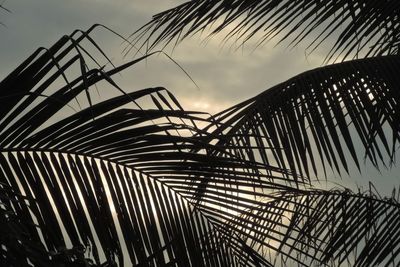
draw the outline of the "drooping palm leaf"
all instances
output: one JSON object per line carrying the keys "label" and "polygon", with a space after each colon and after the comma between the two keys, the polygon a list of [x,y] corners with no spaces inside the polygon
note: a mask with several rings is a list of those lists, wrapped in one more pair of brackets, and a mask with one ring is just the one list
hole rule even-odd
{"label": "drooping palm leaf", "polygon": [[[251,145],[263,135],[255,131],[239,133],[244,125],[257,125],[259,120],[237,114],[254,106],[257,101],[252,99],[209,119],[204,113],[185,111],[171,93],[163,88],[151,88],[127,93],[118,87],[112,76],[150,55],[120,66],[112,66],[108,70],[96,58],[95,67],[89,67],[88,59],[94,59],[81,44],[87,39],[96,51],[101,48],[88,36],[93,28],[86,32],[78,32],[63,38],[51,48],[38,50],[0,84],[1,113],[0,126],[0,182],[33,201],[28,206],[23,201],[10,206],[13,213],[28,225],[26,236],[43,247],[45,262],[63,262],[76,263],[84,257],[93,258],[97,265],[106,260],[110,266],[116,262],[144,266],[273,266],[277,257],[300,265],[313,260],[319,265],[352,257],[346,249],[335,243],[341,232],[337,230],[347,219],[349,230],[360,218],[350,213],[336,199],[323,202],[322,196],[364,201],[367,197],[343,192],[316,191],[305,184],[301,175],[295,175],[281,164],[269,164],[253,151]],[[362,263],[388,262],[399,254],[397,245],[382,248],[366,245],[360,240],[351,241],[350,246],[365,246],[364,253],[375,253]],[[92,85],[109,84],[121,94],[97,103],[91,97]],[[374,244],[385,244],[388,235],[395,237],[398,224],[379,223],[388,217],[378,212],[372,216],[386,232]],[[387,89],[384,75],[372,71],[367,73],[371,83],[378,79],[379,90]],[[381,203],[387,210],[396,210],[398,203],[369,197],[372,207]],[[310,239],[308,233],[324,227],[312,223],[314,219],[332,228]],[[294,91],[289,88],[280,96],[282,105],[293,100]],[[378,233],[363,225],[358,236],[368,239],[370,234]],[[337,221],[318,211],[337,212]],[[79,111],[68,114],[66,110],[75,108],[74,101],[79,101]],[[211,125],[204,130],[196,126],[205,122]],[[257,152],[261,154],[265,147],[257,143]],[[372,210],[360,207],[360,216]],[[293,226],[302,225],[308,229],[307,233]],[[382,118],[394,121],[387,111]],[[351,202],[348,207],[351,212],[356,207]],[[6,261],[16,254],[5,254]],[[110,61],[100,49],[106,63]],[[376,115],[383,112],[375,108]],[[78,74],[70,69],[78,68]],[[390,216],[397,216],[395,212],[390,212]],[[85,254],[82,247],[89,248]]]}
{"label": "drooping palm leaf", "polygon": [[[211,198],[205,197],[201,204],[197,205],[192,192],[201,179],[213,179],[213,193],[227,201],[229,206],[241,207],[236,197],[240,190],[250,196],[256,187],[261,189],[289,188],[283,183],[274,183],[274,176],[260,173],[276,173],[276,179],[282,179],[280,174],[286,171],[274,167],[256,164],[238,159],[220,149],[222,156],[212,156],[206,151],[213,151],[217,148],[204,142],[206,133],[196,127],[196,121],[204,121],[200,113],[183,111],[174,97],[163,88],[154,88],[128,93],[94,104],[90,96],[90,86],[104,80],[120,90],[110,77],[139,60],[105,71],[101,69],[88,69],[79,43],[87,37],[88,31],[74,39],[65,37],[40,56],[40,49],[5,79],[1,84],[2,114],[0,169],[1,182],[9,185],[22,194],[35,200],[29,213],[23,206],[15,211],[18,216],[29,217],[30,224],[38,224],[39,230],[31,227],[29,235],[38,242],[42,242],[47,250],[57,256],[68,248],[90,247],[94,259],[98,264],[104,259],[111,263],[116,260],[123,265],[124,257],[134,264],[154,264],[161,265],[178,263],[181,267],[196,263],[205,266],[232,263],[243,265],[257,265],[256,261],[267,264],[261,257],[244,262],[242,260],[251,250],[242,251],[239,241],[226,243],[224,234],[217,231],[216,224],[221,224],[226,217],[206,215],[200,207],[213,203]],[[83,94],[87,96],[88,107],[69,116],[63,115],[63,111],[71,105],[75,98]],[[77,78],[70,79],[66,74],[76,61],[81,72]],[[61,77],[68,82],[64,85],[58,85],[56,80]],[[143,99],[150,107],[144,108],[137,103]],[[66,118],[51,121],[55,114]],[[254,180],[253,177],[266,177],[270,180]],[[52,92],[49,85],[59,87]]]}
{"label": "drooping palm leaf", "polygon": [[[226,226],[227,231],[236,231],[240,233],[240,238],[262,255],[278,266],[385,266],[398,265],[400,254],[400,232],[399,228],[400,218],[400,204],[394,197],[383,199],[369,192],[356,194],[349,191],[338,191],[308,190],[296,192],[284,192],[274,195],[274,199],[246,212]],[[247,221],[251,221],[251,225],[242,224]]]}
{"label": "drooping palm leaf", "polygon": [[353,161],[358,168],[361,157],[367,158],[377,167],[382,164],[389,164],[394,161],[399,139],[400,108],[398,104],[400,100],[399,85],[400,56],[387,56],[346,62],[324,67],[303,73],[283,83],[279,84],[255,97],[213,116],[217,126],[213,136],[219,136],[217,147],[226,147],[230,153],[238,155],[245,159],[275,165],[291,169],[294,174],[301,174],[308,178],[313,171],[318,177],[318,171],[325,172],[326,164],[340,173],[343,166],[346,172]]}
{"label": "drooping palm leaf", "polygon": [[296,45],[307,37],[311,36],[310,49],[314,49],[322,42],[331,36],[338,36],[327,58],[337,55],[343,55],[344,58],[356,55],[362,50],[367,55],[397,54],[400,37],[400,28],[398,23],[400,6],[397,0],[381,1],[342,0],[338,1],[320,0],[306,1],[302,0],[288,1],[262,0],[258,1],[250,0],[193,0],[161,13],[155,15],[151,21],[133,34],[135,43],[140,43],[144,38],[146,49],[150,50],[160,43],[178,42],[191,35],[211,29],[210,35],[214,35],[225,30],[225,41],[231,39],[238,42],[240,46],[253,37],[259,38],[260,44],[272,38],[277,38],[281,41],[289,38],[292,45]]}

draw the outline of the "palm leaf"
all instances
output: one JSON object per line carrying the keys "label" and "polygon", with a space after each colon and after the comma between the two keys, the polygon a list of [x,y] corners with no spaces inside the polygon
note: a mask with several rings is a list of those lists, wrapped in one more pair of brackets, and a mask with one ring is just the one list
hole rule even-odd
{"label": "palm leaf", "polygon": [[300,174],[299,179],[307,178],[313,173],[318,177],[318,171],[326,172],[326,165],[340,173],[344,169],[349,173],[349,165],[352,161],[359,168],[360,158],[368,159],[376,168],[383,164],[393,163],[399,140],[399,108],[398,77],[395,73],[400,70],[400,58],[396,56],[387,56],[353,61],[327,66],[303,73],[283,83],[279,84],[255,97],[213,116],[214,124],[209,127],[214,130],[213,136],[219,136],[217,147],[226,147],[229,152],[248,160],[290,169],[293,174]]}
{"label": "palm leaf", "polygon": [[[356,194],[350,191],[328,190],[309,190],[295,192],[281,192],[275,195],[273,200],[262,203],[257,207],[249,210],[226,226],[227,231],[238,231],[242,240],[276,265],[281,266],[290,266],[294,265],[303,266],[381,266],[395,264],[399,262],[399,236],[400,208],[398,200],[391,198],[383,199],[370,191]],[[248,221],[253,222],[248,226],[244,225],[241,221]]]}
{"label": "palm leaf", "polygon": [[[257,173],[261,171],[275,173],[277,180],[286,171],[272,166],[263,166],[239,159],[221,150],[221,156],[211,156],[207,151],[215,151],[216,147],[204,142],[207,133],[197,128],[196,123],[206,121],[201,113],[184,111],[174,97],[163,88],[153,88],[127,93],[123,92],[110,77],[139,61],[134,61],[107,71],[100,69],[87,69],[84,53],[79,43],[87,37],[91,29],[71,41],[71,37],[65,37],[48,50],[38,50],[2,82],[0,92],[5,105],[2,106],[0,172],[1,182],[11,186],[20,193],[36,201],[31,205],[29,213],[25,208],[15,209],[17,216],[25,216],[32,225],[37,224],[40,230],[34,228],[30,229],[29,235],[42,242],[47,251],[54,255],[62,255],[64,251],[85,246],[91,249],[91,256],[98,265],[103,261],[124,263],[124,258],[136,265],[149,264],[163,265],[176,263],[185,266],[195,263],[202,266],[216,265],[220,263],[246,265],[269,264],[264,259],[254,256],[247,262],[242,261],[251,250],[243,251],[237,241],[225,242],[226,236],[216,228],[230,213],[226,211],[224,216],[212,216],[201,209],[215,202],[215,197],[227,199],[229,209],[238,209],[237,195],[240,190],[249,196],[258,187],[262,189],[287,188],[284,184],[274,182],[275,176]],[[104,80],[122,92],[120,96],[95,104],[90,97],[90,86]],[[53,120],[53,116],[63,116],[64,109],[72,106],[72,102],[81,95],[87,96],[88,107],[62,119]],[[209,186],[214,189],[210,197],[204,192],[199,192],[195,187],[202,179],[214,180]],[[75,62],[81,71],[76,78],[71,79],[66,75]],[[67,83],[51,92],[51,85],[59,86],[55,81],[61,77]],[[199,204],[193,191],[206,196]],[[255,176],[271,179],[254,181]],[[141,101],[151,107],[144,108]],[[239,189],[240,185],[251,188]],[[58,260],[50,256],[48,260]]]}
{"label": "palm leaf", "polygon": [[211,29],[209,36],[223,32],[225,36],[224,41],[233,40],[240,46],[252,38],[258,38],[259,45],[272,38],[277,38],[281,41],[288,39],[293,47],[310,35],[309,49],[313,50],[331,36],[338,36],[327,58],[331,58],[335,55],[341,55],[345,58],[361,53],[368,56],[388,54],[396,54],[398,50],[400,28],[397,22],[400,5],[397,1],[361,1],[357,0],[325,1],[282,1],[264,0],[260,1],[244,0],[227,1],[223,0],[194,0],[182,4],[176,7],[155,15],[152,20],[134,33],[133,38],[135,45],[144,40],[143,45],[149,50],[161,43],[177,43],[191,35]]}
{"label": "palm leaf", "polygon": [[[28,261],[37,265],[46,266],[50,266],[50,262],[46,259],[48,256],[47,252],[40,241],[34,239],[29,233],[29,229],[34,229],[35,225],[30,224],[29,221],[30,216],[26,213],[21,214],[19,216],[14,212],[13,205],[15,209],[24,208],[29,208],[29,204],[32,200],[25,197],[15,192],[14,188],[2,183],[0,185],[0,242],[1,246],[0,253],[0,262],[2,266],[23,266],[27,265]],[[25,201],[28,205],[24,205]]]}
{"label": "palm leaf", "polygon": [[[0,175],[1,193],[10,188],[31,201],[5,202],[8,210],[25,223],[28,239],[38,243],[42,254],[36,257],[52,264],[88,264],[90,257],[97,264],[176,266],[273,266],[277,263],[293,262],[300,265],[311,263],[324,264],[351,259],[354,248],[364,247],[356,259],[360,264],[383,263],[397,260],[398,251],[397,240],[397,223],[398,203],[366,194],[357,195],[346,191],[324,191],[313,189],[297,169],[282,163],[288,160],[283,156],[270,163],[260,154],[265,153],[263,122],[253,111],[271,110],[297,102],[296,98],[308,94],[317,97],[316,89],[292,89],[286,86],[282,94],[278,87],[213,117],[200,112],[185,111],[171,93],[163,88],[150,88],[127,93],[112,79],[114,75],[150,56],[146,55],[134,61],[107,69],[100,61],[110,62],[106,55],[89,35],[96,27],[85,32],[79,31],[64,37],[49,49],[39,49],[0,83],[0,141]],[[370,105],[380,104],[373,108],[356,106],[368,116],[378,116],[390,125],[396,125],[396,99],[392,88],[397,83],[372,67],[374,62],[360,61],[347,75],[365,79],[374,97]],[[102,82],[117,90],[120,95],[98,102],[91,98],[92,87]],[[364,221],[353,240],[341,235],[343,226],[348,234],[366,214],[372,218],[376,227]],[[376,134],[383,141],[377,121],[361,118],[359,123],[369,122],[369,140],[374,140]],[[396,71],[397,57],[380,58],[389,71]],[[95,59],[82,44],[86,40],[103,58]],[[326,120],[338,121],[336,117],[321,116],[319,128],[326,129]],[[287,129],[295,129],[294,115],[288,113]],[[16,253],[2,253],[4,261],[13,262]],[[340,73],[338,65],[318,72]],[[31,256],[21,258],[24,263],[41,262]],[[306,139],[305,135],[299,138],[294,130],[290,142]],[[268,94],[275,96],[276,107],[265,99]],[[75,108],[74,101],[79,101],[79,110],[68,114],[66,110]],[[373,142],[369,141],[371,154],[379,154]],[[398,130],[393,126],[395,146]],[[203,130],[197,126],[203,123],[210,125]],[[339,113],[332,111],[332,106],[326,109],[337,117]],[[305,81],[307,73],[297,79]],[[10,242],[5,240],[5,247],[11,247]],[[336,240],[345,240],[344,247]],[[315,239],[309,236],[316,231]],[[312,113],[301,107],[306,114]],[[334,125],[334,130],[343,128]],[[394,239],[388,243],[389,235]]]}

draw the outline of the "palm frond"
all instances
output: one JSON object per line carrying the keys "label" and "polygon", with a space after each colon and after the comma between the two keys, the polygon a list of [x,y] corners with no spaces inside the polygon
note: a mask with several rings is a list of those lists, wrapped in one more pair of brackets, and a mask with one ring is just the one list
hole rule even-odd
{"label": "palm frond", "polygon": [[[209,153],[218,149],[205,141],[208,134],[195,126],[200,122],[208,122],[202,113],[184,111],[174,97],[163,88],[152,88],[126,93],[111,79],[113,75],[149,56],[115,67],[107,71],[101,68],[88,69],[80,42],[88,37],[91,29],[75,38],[65,37],[48,50],[38,50],[1,83],[0,93],[4,103],[2,107],[0,158],[0,180],[34,201],[29,211],[24,207],[14,209],[18,216],[24,216],[29,223],[38,225],[39,229],[31,228],[29,234],[43,243],[45,250],[55,255],[63,255],[64,251],[84,247],[90,248],[92,257],[98,265],[103,261],[123,263],[127,261],[135,265],[150,264],[163,265],[176,263],[182,266],[193,264],[204,266],[224,264],[252,266],[262,263],[268,265],[267,261],[253,255],[249,261],[243,261],[252,250],[242,250],[242,245],[232,241],[226,243],[226,234],[220,232],[216,226],[232,214],[227,210],[240,210],[240,206],[248,207],[249,203],[239,204],[238,192],[249,197],[257,190],[288,189],[282,175],[287,171],[271,166],[261,165],[239,159],[220,149],[220,155],[214,157]],[[91,86],[104,80],[120,91],[122,95],[97,103],[93,102],[90,95]],[[204,212],[202,207],[209,207],[216,199],[224,198],[228,203],[223,216],[213,216]],[[86,98],[88,106],[70,115],[62,115],[82,93]],[[66,75],[76,62],[80,72],[75,79],[71,79]],[[203,180],[212,180],[207,187],[213,189],[210,194],[196,186]],[[56,82],[61,77],[66,85],[60,85]],[[53,120],[53,116],[62,116],[66,118]],[[52,84],[57,88],[50,90]]]}
{"label": "palm frond", "polygon": [[310,35],[312,40],[307,48],[313,50],[332,35],[338,36],[327,58],[331,58],[336,55],[341,55],[345,58],[357,56],[362,50],[366,56],[371,56],[387,54],[397,54],[400,37],[400,28],[397,22],[400,5],[397,1],[361,1],[357,0],[323,1],[316,0],[310,1],[284,1],[264,0],[260,1],[246,0],[227,1],[223,0],[193,0],[171,9],[155,15],[151,21],[133,34],[133,40],[136,45],[144,40],[142,44],[149,51],[161,43],[177,43],[194,34],[210,30],[210,36],[223,32],[226,41],[230,39],[237,43],[239,47],[252,38],[258,37],[259,44],[276,37],[281,41],[289,39],[291,45],[296,45]]}
{"label": "palm frond", "polygon": [[[290,169],[293,174],[300,174],[304,177],[309,177],[313,172],[318,178],[322,169],[325,174],[327,165],[339,173],[344,170],[348,172],[352,162],[360,169],[360,158],[368,159],[375,166],[386,165],[394,162],[399,140],[399,79],[397,73],[400,69],[400,58],[396,56],[386,56],[341,63],[320,68],[306,72],[275,86],[255,97],[213,116],[215,129],[212,136],[219,136],[217,147],[226,147],[229,152],[247,160]],[[365,147],[363,152],[359,147]]]}
{"label": "palm frond", "polygon": [[[181,266],[273,266],[280,261],[304,265],[313,263],[325,265],[331,261],[339,263],[352,257],[349,251],[362,247],[356,258],[358,264],[387,263],[398,258],[397,226],[398,202],[379,198],[369,194],[355,194],[345,191],[325,191],[313,189],[307,182],[307,158],[311,152],[304,143],[315,143],[336,149],[318,151],[321,158],[329,157],[328,162],[338,161],[335,155],[341,153],[333,136],[342,134],[351,153],[351,141],[342,126],[351,117],[366,145],[367,154],[374,163],[383,154],[377,140],[388,144],[384,150],[391,159],[398,138],[396,77],[392,75],[398,68],[398,58],[394,56],[333,66],[307,73],[212,117],[200,112],[186,111],[167,89],[156,87],[126,93],[114,80],[114,75],[151,56],[147,55],[119,66],[114,66],[105,53],[90,36],[96,25],[87,31],[77,31],[63,38],[49,49],[39,49],[0,83],[0,196],[10,188],[18,195],[33,201],[4,201],[8,211],[24,222],[28,239],[39,244],[39,258],[52,264],[80,263],[96,265]],[[96,102],[92,96],[93,86],[102,84],[116,90],[118,95]],[[391,145],[383,131],[383,122],[390,125],[394,136]],[[83,45],[84,40],[102,57],[96,60]],[[30,256],[21,258],[27,266],[40,261]],[[16,254],[2,253],[2,260],[13,262]],[[274,161],[264,156],[267,146],[272,147]],[[281,143],[289,146],[283,155],[278,152]],[[276,134],[279,130],[269,125],[278,125],[288,137]],[[3,241],[6,248],[11,248],[9,240]],[[354,93],[341,83],[354,87]],[[360,228],[352,234],[359,220]],[[340,234],[351,234],[354,240]],[[319,133],[306,136],[307,131]],[[296,154],[289,159],[288,152]],[[301,120],[303,113],[308,122]],[[18,236],[16,242],[25,241]]]}
{"label": "palm frond", "polygon": [[[375,266],[381,266],[399,263],[400,251],[399,239],[400,207],[398,200],[391,198],[384,198],[374,195],[371,191],[356,194],[350,191],[328,190],[309,190],[296,192],[281,192],[274,195],[275,199],[263,203],[259,206],[242,213],[240,217],[225,225],[226,231],[234,231],[239,233],[240,238],[265,258],[271,258],[270,261],[279,266]],[[252,222],[248,226],[242,222]]]}
{"label": "palm frond", "polygon": [[[29,223],[29,216],[26,217],[20,215],[27,215],[26,213],[18,215],[14,211],[13,206],[20,207],[29,208],[29,204],[32,200],[25,197],[19,194],[11,187],[4,183],[0,183],[0,243],[1,247],[0,252],[0,264],[3,266],[26,266],[29,260],[31,263],[42,266],[50,266],[50,262],[48,259],[48,254],[39,239],[35,239],[34,236],[30,235],[28,229],[34,229],[35,225]],[[23,203],[28,203],[28,205],[24,205]]]}

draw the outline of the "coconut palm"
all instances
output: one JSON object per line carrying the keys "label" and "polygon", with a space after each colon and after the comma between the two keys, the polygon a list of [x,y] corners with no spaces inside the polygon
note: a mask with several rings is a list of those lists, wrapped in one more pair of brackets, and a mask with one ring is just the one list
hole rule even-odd
{"label": "coconut palm", "polygon": [[[358,192],[334,188],[330,190],[319,189],[310,179],[312,174],[322,178],[328,168],[343,173],[353,164],[359,166],[360,157],[365,157],[377,167],[394,161],[399,139],[399,77],[400,59],[397,55],[397,14],[395,1],[375,2],[342,1],[332,4],[322,1],[202,1],[190,2],[155,16],[152,22],[134,34],[133,44],[146,44],[148,54],[116,67],[92,37],[94,29],[110,30],[100,25],[63,37],[49,49],[39,48],[0,83],[0,182],[1,264],[5,266],[109,266],[126,264],[140,266],[332,266],[340,265],[381,266],[398,265],[400,254],[400,206],[397,195],[382,197],[372,189]],[[332,26],[335,30],[348,19],[358,25],[345,27],[333,53],[361,51],[365,43],[376,41],[369,52],[375,56],[327,66],[303,73],[229,109],[213,115],[184,109],[170,91],[159,87],[130,91],[122,89],[115,80],[116,75],[159,52],[152,50],[163,41],[168,42],[203,30],[212,23],[216,28],[215,33],[231,23],[237,23],[231,34],[238,33],[244,42],[270,21],[270,35],[288,28],[290,34],[301,31],[294,40],[300,40],[337,11],[345,17]],[[365,14],[370,14],[386,34],[378,38],[379,31],[366,30],[373,23],[364,23]],[[105,100],[95,101],[93,90],[108,95],[112,89],[115,93]],[[322,30],[322,36],[331,34],[330,30]]]}

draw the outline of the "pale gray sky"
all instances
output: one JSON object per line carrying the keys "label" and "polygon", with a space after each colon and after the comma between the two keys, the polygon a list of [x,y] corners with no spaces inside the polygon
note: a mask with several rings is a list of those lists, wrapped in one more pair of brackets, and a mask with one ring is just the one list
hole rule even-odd
{"label": "pale gray sky", "polygon": [[[317,67],[322,63],[323,55],[313,54],[306,59],[303,52],[304,47],[300,47],[290,51],[283,46],[272,49],[273,43],[258,49],[252,53],[253,46],[243,50],[234,52],[227,47],[221,48],[220,38],[216,37],[206,45],[201,44],[202,38],[199,36],[183,42],[172,54],[173,58],[187,71],[200,87],[199,91],[176,66],[163,56],[155,57],[128,74],[139,79],[134,79],[135,89],[146,86],[162,85],[172,91],[188,109],[195,108],[207,108],[209,112],[215,112],[252,96],[305,70]],[[7,25],[1,28],[0,57],[2,63],[0,67],[0,75],[3,77],[20,62],[40,46],[48,47],[64,34],[68,34],[77,28],[86,29],[95,23],[101,23],[113,29],[126,36],[145,23],[156,13],[183,1],[135,0],[116,0],[112,1],[98,0],[14,0],[5,2],[5,6],[11,10],[13,14],[1,13],[1,21]],[[113,35],[108,35],[103,38],[95,35],[95,39],[114,57],[120,57],[123,48]],[[170,53],[171,49],[165,51]]]}
{"label": "pale gray sky", "polygon": [[[268,44],[252,52],[252,45],[242,51],[233,51],[226,47],[221,49],[221,38],[216,37],[205,46],[201,37],[198,36],[185,41],[173,51],[172,57],[187,71],[200,87],[199,89],[169,60],[163,56],[152,57],[145,63],[141,63],[123,74],[127,78],[123,82],[123,89],[135,90],[147,87],[162,86],[170,90],[183,104],[186,109],[205,111],[212,113],[219,111],[255,95],[276,84],[284,81],[304,71],[315,68],[321,65],[326,52],[322,49],[306,57],[304,52],[305,46],[300,46],[291,50],[282,45],[273,48],[275,43]],[[4,77],[39,46],[49,47],[64,34],[70,34],[75,28],[86,29],[95,23],[101,23],[126,36],[148,21],[151,15],[185,1],[171,0],[67,0],[8,0],[3,5],[13,11],[12,15],[0,10],[0,20],[6,27],[0,26],[0,77]],[[364,189],[370,179],[379,189],[388,193],[393,186],[399,186],[398,169],[383,172],[384,177],[367,166],[364,171],[364,178],[354,175],[335,181],[353,187],[355,180],[359,186],[364,184]],[[122,51],[125,46],[113,35],[100,33],[93,36],[107,51],[111,58],[122,58]],[[133,56],[128,54],[127,60]]]}

